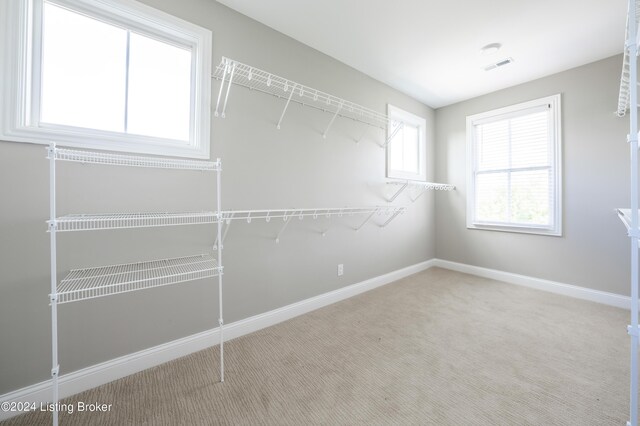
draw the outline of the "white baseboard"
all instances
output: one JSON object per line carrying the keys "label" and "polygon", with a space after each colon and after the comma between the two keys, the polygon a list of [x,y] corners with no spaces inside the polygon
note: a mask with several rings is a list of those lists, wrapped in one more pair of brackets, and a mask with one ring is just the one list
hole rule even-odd
{"label": "white baseboard", "polygon": [[538,278],[470,265],[439,259],[433,259],[433,266],[505,282],[563,295],[625,309],[630,309],[631,303],[630,297],[586,288],[557,282]]}
{"label": "white baseboard", "polygon": [[[219,340],[219,327],[176,340],[63,375],[59,376],[59,398],[64,398],[186,355],[190,354],[217,344]],[[317,296],[226,325],[224,329],[225,341],[233,339],[354,296],[435,266],[432,259]],[[44,381],[0,396],[0,402],[28,402],[37,404],[51,402],[52,393],[50,381]],[[0,411],[0,421],[21,413]]]}

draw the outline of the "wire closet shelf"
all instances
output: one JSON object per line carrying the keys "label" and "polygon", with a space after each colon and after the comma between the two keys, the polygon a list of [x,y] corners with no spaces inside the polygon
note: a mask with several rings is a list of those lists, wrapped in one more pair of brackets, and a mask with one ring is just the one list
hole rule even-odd
{"label": "wire closet shelf", "polygon": [[72,270],[60,283],[57,288],[58,304],[78,301],[180,283],[195,280],[214,277],[223,272],[222,268],[217,266],[216,259],[206,254],[177,258],[107,266]]}
{"label": "wire closet shelf", "polygon": [[222,212],[222,220],[227,222],[231,220],[245,220],[249,222],[253,219],[263,219],[267,221],[276,218],[281,218],[285,221],[294,218],[302,219],[309,217],[315,219],[323,217],[334,217],[353,216],[357,214],[368,214],[372,213],[382,215],[391,216],[404,213],[407,207],[396,207],[374,206],[372,207],[355,207],[333,208],[312,208],[308,209],[300,208],[265,210],[231,210]]}
{"label": "wire closet shelf", "polygon": [[[366,215],[365,220],[353,229],[358,231],[377,215],[385,217],[386,220],[379,226],[384,228],[399,215],[405,213],[407,207],[383,206],[376,206],[372,207],[354,207],[332,208],[320,208],[302,209],[298,208],[267,210],[230,210],[222,212],[221,217],[220,224],[226,223],[224,231],[216,240],[214,247],[214,251],[223,245],[231,225],[232,221],[245,221],[250,224],[254,220],[264,220],[268,222],[272,219],[282,219],[282,225],[275,239],[276,244],[280,242],[280,238],[287,227],[295,218],[302,220],[306,218],[311,218],[315,219],[362,215]],[[323,237],[326,231],[322,232]]]}
{"label": "wire closet shelf", "polygon": [[399,180],[395,181],[391,181],[387,182],[387,185],[400,186],[391,197],[387,199],[388,202],[392,202],[406,189],[410,189],[418,193],[410,197],[412,202],[414,202],[424,193],[428,190],[451,191],[455,189],[455,186],[451,184],[447,184],[430,182],[425,182],[406,180]]}
{"label": "wire closet shelf", "polygon": [[[390,125],[391,121],[388,116],[357,104],[308,86],[304,85],[274,74],[229,58],[223,57],[212,76],[221,81],[220,89],[214,115],[225,117],[227,104],[231,83],[239,85],[284,99],[288,101],[278,124],[278,129],[288,105],[292,102],[307,106],[326,112],[343,117],[375,127],[385,129]],[[227,90],[223,101],[222,96],[226,82]]]}
{"label": "wire closet shelf", "polygon": [[[80,231],[135,228],[188,225],[209,224],[213,224],[217,222],[219,214],[209,211],[204,212],[156,213],[120,213],[98,214],[71,214],[56,218],[55,222],[58,232]],[[50,230],[52,222],[47,220]]]}
{"label": "wire closet shelf", "polygon": [[[62,304],[208,278],[217,277],[218,285],[220,381],[224,382],[224,354],[222,284],[223,271],[221,250],[217,251],[215,259],[210,253],[183,257],[71,270],[64,279],[58,282],[57,265],[57,232],[80,231],[184,225],[216,224],[219,236],[222,230],[221,213],[221,160],[211,161],[122,154],[61,148],[52,143],[46,148],[49,161],[49,218],[47,222],[50,239],[50,289],[49,298],[51,310],[51,361],[52,365],[51,374],[53,408],[52,413],[54,426],[58,425],[59,377],[60,367],[58,361],[58,305]],[[60,217],[56,216],[56,161],[76,162],[89,164],[197,171],[216,171],[216,211],[182,212],[175,213],[161,212],[89,214],[71,214]]]}
{"label": "wire closet shelf", "polygon": [[[630,104],[630,90],[631,84],[636,85],[636,89],[638,82],[632,80],[630,73],[630,59],[628,45],[631,41],[637,44],[638,42],[638,36],[634,34],[635,40],[628,38],[625,45],[619,92],[617,114],[620,117],[625,116]],[[634,28],[637,30],[640,19],[640,0],[630,0],[635,2],[635,18]],[[629,34],[630,25],[629,18],[632,14],[628,12],[626,24],[625,34]]]}
{"label": "wire closet shelf", "polygon": [[92,164],[154,168],[187,170],[208,171],[216,171],[220,169],[220,161],[215,162],[200,160],[194,160],[170,158],[142,156],[121,154],[78,150],[54,147],[49,149],[49,154],[47,158],[51,159]]}

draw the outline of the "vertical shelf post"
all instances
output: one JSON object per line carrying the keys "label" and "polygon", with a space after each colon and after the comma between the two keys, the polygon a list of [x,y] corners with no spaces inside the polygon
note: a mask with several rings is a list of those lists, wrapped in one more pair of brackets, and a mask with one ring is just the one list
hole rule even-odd
{"label": "vertical shelf post", "polygon": [[629,58],[629,99],[630,121],[630,133],[628,137],[631,156],[631,200],[631,226],[629,234],[630,238],[631,256],[631,324],[629,328],[629,333],[631,341],[630,396],[630,419],[628,424],[632,426],[638,426],[638,346],[639,341],[638,328],[638,303],[639,265],[638,240],[639,236],[638,199],[638,133],[637,60],[638,49],[637,42],[636,0],[629,0],[626,47]]}
{"label": "vertical shelf post", "polygon": [[56,167],[55,144],[51,143],[48,148],[48,153],[50,168],[50,219],[49,223],[50,239],[50,297],[49,295],[51,310],[51,329],[52,369],[51,369],[53,400],[53,425],[58,426],[58,385],[59,368],[58,357],[57,315],[57,307],[58,303],[57,292],[57,251],[56,232],[57,228],[56,219]]}
{"label": "vertical shelf post", "polygon": [[222,286],[223,282],[222,277],[223,273],[222,264],[222,252],[223,246],[221,237],[222,235],[222,222],[221,189],[221,171],[222,167],[220,158],[217,159],[218,164],[217,173],[217,207],[218,219],[217,223],[218,233],[218,238],[219,246],[217,252],[218,279],[219,311],[220,350],[220,381],[224,383],[224,342],[223,327],[224,323],[223,318],[223,299]]}

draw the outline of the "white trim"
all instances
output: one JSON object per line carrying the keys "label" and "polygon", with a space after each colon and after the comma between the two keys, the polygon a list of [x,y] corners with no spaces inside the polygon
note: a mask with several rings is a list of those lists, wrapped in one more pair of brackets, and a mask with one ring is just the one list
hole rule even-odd
{"label": "white trim", "polygon": [[[467,189],[469,196],[467,200],[466,219],[467,229],[478,230],[486,230],[523,233],[553,236],[562,236],[562,226],[563,222],[562,209],[562,163],[561,94],[554,95],[472,115],[466,117],[466,151]],[[551,227],[539,226],[530,226],[515,224],[485,223],[475,222],[475,159],[474,155],[475,135],[474,126],[500,119],[505,119],[515,115],[534,110],[546,104],[551,105],[551,110],[549,135],[553,150],[550,166],[553,170],[554,176],[554,187],[555,209],[550,213],[553,215]]]}
{"label": "white trim", "polygon": [[507,272],[481,267],[439,259],[433,259],[433,266],[504,282],[571,297],[625,309],[630,309],[631,303],[630,297],[621,295],[553,281]]}
{"label": "white trim", "polygon": [[[60,398],[64,398],[135,373],[169,361],[219,344],[219,327],[206,331],[182,338],[60,376],[59,381]],[[433,259],[416,264],[345,287],[276,309],[225,325],[225,341],[233,339],[343,300],[425,270],[435,265]],[[51,402],[51,382],[47,380],[0,396],[0,402],[29,402],[37,404]],[[0,420],[4,420],[19,414],[0,410]]]}
{"label": "white trim", "polygon": [[0,102],[3,110],[0,116],[0,139],[8,141],[47,144],[54,140],[63,146],[196,158],[210,158],[210,122],[212,38],[211,31],[146,5],[134,0],[52,0],[56,3],[115,25],[121,25],[136,32],[177,46],[188,47],[192,53],[192,67],[190,137],[188,142],[124,133],[40,123],[38,115],[40,63],[39,55],[41,40],[40,36],[31,37],[31,31],[39,31],[40,27],[34,23],[42,0],[5,0],[0,6],[0,25],[5,27],[0,46],[4,52],[4,59],[0,64]]}

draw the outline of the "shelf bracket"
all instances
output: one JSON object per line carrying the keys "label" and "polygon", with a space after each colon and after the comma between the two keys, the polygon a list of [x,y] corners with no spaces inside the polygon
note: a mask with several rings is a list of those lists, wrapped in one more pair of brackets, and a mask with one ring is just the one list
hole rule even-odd
{"label": "shelf bracket", "polygon": [[289,105],[295,90],[296,86],[296,83],[292,88],[288,98],[281,115],[277,125],[277,129],[280,129],[282,121]]}
{"label": "shelf bracket", "polygon": [[278,243],[280,242],[280,238],[282,234],[290,222],[291,222],[290,217],[287,217],[286,212],[285,215],[283,219],[285,223],[284,224],[278,233],[276,237],[275,242]]}
{"label": "shelf bracket", "polygon": [[380,148],[386,149],[390,142],[394,139],[397,134],[404,126],[404,122],[399,122],[395,128],[386,140],[384,144]]}
{"label": "shelf bracket", "polygon": [[216,107],[214,114],[215,118],[219,116],[219,110],[220,102],[225,83],[225,77],[228,71],[229,64],[229,60],[225,60],[225,64],[223,73],[220,85],[220,87],[217,100]]}
{"label": "shelf bracket", "polygon": [[381,225],[381,227],[385,227],[394,219],[403,211],[399,209],[393,213],[393,214],[386,222]]}
{"label": "shelf bracket", "polygon": [[416,201],[421,196],[429,189],[428,187],[424,187],[418,194],[418,195],[414,197],[410,196],[410,199],[412,203]]}
{"label": "shelf bracket", "polygon": [[323,134],[323,137],[325,140],[328,133],[328,132],[336,118],[341,110],[343,106],[343,102],[341,102],[338,108],[334,114],[328,125]]}
{"label": "shelf bracket", "polygon": [[379,209],[375,209],[377,210],[372,211],[367,217],[358,227],[355,228],[354,227],[355,231],[359,231],[364,225],[370,221],[375,214],[376,213],[380,210]]}
{"label": "shelf bracket", "polygon": [[227,87],[227,91],[225,97],[224,103],[221,114],[221,118],[225,118],[225,114],[229,95],[230,89],[232,85],[233,78],[235,71],[236,68],[236,64],[234,63],[231,69],[229,80]]}
{"label": "shelf bracket", "polygon": [[406,181],[405,181],[391,198],[386,201],[391,202],[392,202],[407,188],[409,184],[408,180]]}
{"label": "shelf bracket", "polygon": [[[232,213],[229,218],[226,219],[226,225],[227,225],[222,234],[222,238],[216,238],[216,242],[214,243],[213,250],[217,250],[219,246],[222,249],[231,224],[231,221],[234,217],[234,213]],[[225,220],[223,218],[223,225]]]}

